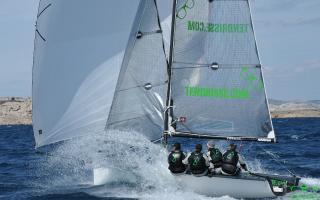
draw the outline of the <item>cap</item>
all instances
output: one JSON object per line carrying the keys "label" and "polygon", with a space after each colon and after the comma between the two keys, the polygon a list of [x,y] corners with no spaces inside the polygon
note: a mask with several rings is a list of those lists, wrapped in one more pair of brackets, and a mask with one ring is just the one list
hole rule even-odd
{"label": "cap", "polygon": [[214,148],[215,146],[215,144],[213,140],[209,140],[211,141],[208,141],[207,146],[209,148]]}

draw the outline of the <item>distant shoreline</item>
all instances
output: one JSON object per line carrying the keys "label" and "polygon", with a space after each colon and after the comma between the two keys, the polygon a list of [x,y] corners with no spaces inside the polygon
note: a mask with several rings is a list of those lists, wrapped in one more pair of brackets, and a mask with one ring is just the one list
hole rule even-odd
{"label": "distant shoreline", "polygon": [[32,103],[31,98],[11,97],[0,97],[0,125],[31,125],[32,123]]}
{"label": "distant shoreline", "polygon": [[[31,98],[11,97],[0,97],[0,125],[32,125],[32,103]],[[272,118],[320,118],[320,101],[300,102],[287,102],[274,100],[270,100],[270,107]]]}

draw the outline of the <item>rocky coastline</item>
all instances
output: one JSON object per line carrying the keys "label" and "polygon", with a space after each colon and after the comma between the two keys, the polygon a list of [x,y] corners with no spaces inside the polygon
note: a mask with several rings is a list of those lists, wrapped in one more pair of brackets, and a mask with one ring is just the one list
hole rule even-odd
{"label": "rocky coastline", "polygon": [[0,125],[28,125],[32,124],[32,103],[31,98],[10,97],[0,97]]}
{"label": "rocky coastline", "polygon": [[[32,103],[31,98],[11,97],[0,97],[0,125],[32,125]],[[296,101],[287,101],[269,100],[270,107],[271,113],[273,118],[295,118],[316,117],[320,117],[320,101],[308,101],[302,102]]]}

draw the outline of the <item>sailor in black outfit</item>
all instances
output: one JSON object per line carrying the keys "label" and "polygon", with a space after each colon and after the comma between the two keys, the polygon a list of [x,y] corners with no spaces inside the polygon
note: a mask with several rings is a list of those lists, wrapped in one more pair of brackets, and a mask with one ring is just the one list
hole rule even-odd
{"label": "sailor in black outfit", "polygon": [[209,158],[210,165],[209,170],[210,168],[211,173],[215,174],[219,174],[221,173],[222,159],[222,155],[221,151],[217,148],[215,148],[215,146],[214,141],[208,141],[207,146],[208,151],[207,154],[208,160]]}
{"label": "sailor in black outfit", "polygon": [[246,171],[247,171],[247,167],[239,153],[236,151],[236,147],[237,147],[235,144],[231,143],[228,150],[223,154],[222,161],[222,174],[227,175],[236,175],[240,172],[240,168],[241,168]]}
{"label": "sailor in black outfit", "polygon": [[181,147],[180,143],[176,143],[173,145],[173,149],[169,155],[168,158],[169,167],[167,168],[172,172],[170,173],[176,174],[180,174],[185,173],[186,169],[186,165],[181,162],[186,158],[186,157],[185,153],[181,151]]}
{"label": "sailor in black outfit", "polygon": [[195,147],[195,151],[191,153],[188,154],[187,158],[183,160],[183,163],[189,165],[190,172],[194,175],[197,176],[203,176],[208,174],[209,161],[207,156],[201,152],[202,150],[202,146],[201,144],[197,144]]}

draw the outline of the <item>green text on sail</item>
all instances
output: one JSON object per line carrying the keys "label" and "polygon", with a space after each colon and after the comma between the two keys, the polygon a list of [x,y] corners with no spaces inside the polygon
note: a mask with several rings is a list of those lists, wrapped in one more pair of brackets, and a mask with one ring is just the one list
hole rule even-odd
{"label": "green text on sail", "polygon": [[249,92],[247,89],[235,88],[211,88],[197,87],[187,86],[186,89],[186,96],[195,97],[209,97],[213,98],[230,99],[248,99],[249,97]]}
{"label": "green text on sail", "polygon": [[187,24],[187,28],[189,31],[208,32],[230,33],[246,33],[248,30],[248,25],[246,24],[217,24],[209,23],[198,21],[188,21]]}

